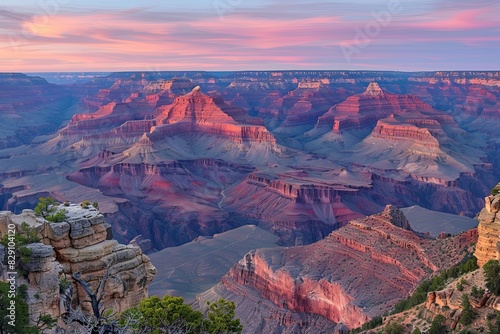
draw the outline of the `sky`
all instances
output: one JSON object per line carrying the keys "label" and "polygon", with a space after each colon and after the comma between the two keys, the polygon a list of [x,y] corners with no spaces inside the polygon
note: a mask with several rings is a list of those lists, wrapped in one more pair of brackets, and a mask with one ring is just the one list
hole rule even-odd
{"label": "sky", "polygon": [[500,1],[496,0],[290,0],[148,0],[2,0],[0,7],[0,72],[133,71],[204,70],[209,71],[258,70],[387,70],[410,71],[461,70],[500,70]]}

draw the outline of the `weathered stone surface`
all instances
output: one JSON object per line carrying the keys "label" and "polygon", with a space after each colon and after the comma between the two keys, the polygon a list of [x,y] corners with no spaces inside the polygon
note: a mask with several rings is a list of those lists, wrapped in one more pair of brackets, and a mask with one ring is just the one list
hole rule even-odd
{"label": "weathered stone surface", "polygon": [[[80,306],[85,311],[91,311],[91,306],[87,301],[88,297],[82,287],[73,280],[72,274],[80,273],[82,278],[88,282],[93,290],[107,271],[110,276],[105,287],[105,295],[102,301],[105,307],[112,307],[114,311],[121,312],[135,305],[148,295],[148,286],[156,273],[156,269],[138,247],[121,245],[115,240],[106,240],[109,225],[104,220],[103,216],[93,208],[86,209],[76,205],[63,207],[67,212],[67,220],[61,223],[39,222],[34,221],[30,224],[40,229],[43,243],[34,243],[26,246],[31,252],[29,260],[23,264],[23,268],[28,271],[28,301],[31,321],[35,323],[38,319],[39,315],[45,313],[57,317],[66,312],[72,295],[73,307]],[[18,216],[3,211],[0,215],[0,237],[9,224],[14,224],[17,228],[21,223],[32,212],[26,212]],[[70,281],[72,285],[61,293],[59,285],[62,278]]]}
{"label": "weathered stone surface", "polygon": [[32,253],[26,258],[30,260],[22,263],[24,269],[30,272],[45,272],[49,270],[53,266],[54,258],[53,259],[54,251],[51,245],[45,245],[41,243],[35,243],[24,246]]}
{"label": "weathered stone surface", "polygon": [[28,302],[31,322],[36,323],[41,314],[48,314],[54,317],[58,317],[61,313],[60,304],[60,291],[59,286],[62,267],[53,257],[47,272],[28,272]]}
{"label": "weathered stone surface", "polygon": [[145,239],[142,235],[138,235],[138,236],[131,240],[129,244],[136,246],[140,248],[144,254],[147,254],[153,251],[154,249],[152,243],[153,242],[149,239]]}
{"label": "weathered stone surface", "polygon": [[340,323],[338,324],[337,324],[333,330],[333,334],[348,334],[349,330],[344,324]]}
{"label": "weathered stone surface", "polygon": [[103,232],[96,233],[92,227],[89,227],[85,229],[85,235],[81,237],[74,239],[71,240],[71,243],[72,247],[79,249],[89,247],[91,247],[100,243],[106,240],[107,240],[107,234],[106,230],[102,231]]}
{"label": "weathered stone surface", "polygon": [[409,222],[405,216],[402,211],[399,210],[396,206],[392,205],[387,205],[381,215],[381,217],[385,218],[391,223],[395,226],[401,228],[412,231],[412,229],[409,223]]}
{"label": "weathered stone surface", "polygon": [[64,261],[77,262],[96,260],[101,258],[112,253],[113,249],[118,243],[116,240],[105,240],[103,242],[83,248],[79,249],[71,248],[62,249],[57,251],[57,257]]}
{"label": "weathered stone surface", "polygon": [[485,198],[485,208],[480,213],[478,217],[479,221],[478,229],[479,237],[476,247],[475,256],[477,257],[479,266],[483,266],[489,259],[500,259],[500,253],[497,247],[498,242],[500,242],[500,215],[497,208],[500,202],[500,194],[493,196],[489,196]]}
{"label": "weathered stone surface", "polygon": [[68,237],[68,233],[70,230],[70,225],[66,222],[62,222],[58,223],[49,223],[45,226],[47,226],[48,233],[47,237],[52,240],[54,241],[58,241],[62,239],[67,239]]}

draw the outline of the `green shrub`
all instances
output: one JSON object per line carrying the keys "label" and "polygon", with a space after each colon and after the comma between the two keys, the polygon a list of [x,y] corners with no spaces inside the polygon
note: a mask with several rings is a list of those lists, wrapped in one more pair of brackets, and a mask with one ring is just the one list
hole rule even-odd
{"label": "green shrub", "polygon": [[200,312],[192,309],[190,305],[184,303],[182,297],[174,297],[166,295],[162,298],[155,296],[150,297],[142,300],[138,306],[127,310],[121,315],[120,324],[133,323],[132,329],[146,333],[177,333],[180,326],[188,330],[180,332],[189,334],[204,333],[212,334],[227,333],[241,333],[243,329],[239,320],[234,318],[235,303],[220,299],[212,303],[207,303],[208,307],[206,314]]}
{"label": "green shrub", "polygon": [[384,327],[384,332],[387,334],[404,334],[405,332],[404,326],[402,324],[395,322],[391,322]]}
{"label": "green shrub", "polygon": [[457,278],[462,275],[478,269],[477,260],[473,255],[465,258],[462,262],[451,268],[443,271],[429,280],[424,281],[420,284],[412,295],[412,296],[396,304],[392,313],[394,314],[402,312],[407,310],[426,301],[428,292],[442,290],[445,286],[445,282],[449,279]]}
{"label": "green shrub", "polygon": [[499,194],[500,192],[500,185],[498,185],[494,187],[491,191],[491,195],[495,196]]}
{"label": "green shrub", "polygon": [[66,218],[66,210],[56,210],[59,203],[52,198],[48,197],[44,198],[40,197],[37,205],[34,210],[36,216],[40,216],[47,220],[51,222],[63,222]]}
{"label": "green shrub", "polygon": [[448,329],[446,325],[446,318],[442,315],[439,315],[435,316],[431,324],[431,326],[428,332],[430,334],[443,334],[448,332]]}
{"label": "green shrub", "polygon": [[485,292],[486,291],[482,288],[478,288],[475,286],[473,286],[471,291],[471,295],[475,298],[480,299],[478,298],[482,298]]}
{"label": "green shrub", "polygon": [[71,284],[71,282],[66,279],[64,277],[60,279],[59,284],[60,293],[63,293]]}
{"label": "green shrub", "polygon": [[484,270],[486,275],[486,285],[487,287],[493,294],[498,295],[500,294],[500,262],[496,260],[489,260],[483,267]]}
{"label": "green shrub", "polygon": [[68,212],[65,210],[60,210],[55,213],[55,214],[47,216],[46,219],[47,220],[51,222],[62,222],[66,220],[67,218],[66,213]]}

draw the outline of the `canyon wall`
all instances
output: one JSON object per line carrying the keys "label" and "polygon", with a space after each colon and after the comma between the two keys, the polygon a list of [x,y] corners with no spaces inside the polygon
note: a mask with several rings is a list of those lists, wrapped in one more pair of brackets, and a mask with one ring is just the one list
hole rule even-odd
{"label": "canyon wall", "polygon": [[480,212],[478,217],[479,221],[478,231],[479,233],[479,238],[476,247],[475,256],[477,257],[479,266],[483,266],[490,259],[500,260],[500,194],[497,193],[500,188],[500,183],[493,189],[496,189],[496,194],[485,198],[485,208]]}

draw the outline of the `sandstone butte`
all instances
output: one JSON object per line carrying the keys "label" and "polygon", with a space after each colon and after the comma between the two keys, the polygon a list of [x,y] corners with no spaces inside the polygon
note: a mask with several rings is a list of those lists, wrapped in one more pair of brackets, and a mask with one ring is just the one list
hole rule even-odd
{"label": "sandstone butte", "polygon": [[382,118],[408,110],[417,110],[423,112],[432,111],[432,107],[416,96],[408,95],[400,95],[384,92],[376,82],[371,82],[363,93],[351,96],[344,101],[332,107],[322,116],[318,120],[317,127],[322,127],[326,126],[335,131],[339,131],[351,128],[361,128],[373,123]]}
{"label": "sandstone butte", "polygon": [[172,101],[166,101],[159,99],[134,101],[131,97],[120,102],[113,101],[100,107],[95,113],[74,115],[70,122],[60,133],[59,141],[71,143],[82,139],[86,141],[100,141],[111,147],[117,139],[125,140],[130,145],[140,141],[144,144],[158,142],[168,136],[173,136],[185,133],[202,133],[222,136],[238,143],[250,141],[267,142],[276,150],[276,140],[263,125],[260,119],[249,117],[243,109],[226,104],[222,97],[210,97],[202,93],[198,85],[189,93],[177,97]]}
{"label": "sandstone butte", "polygon": [[370,319],[392,309],[396,302],[408,296],[422,280],[428,278],[436,272],[459,262],[469,245],[477,240],[477,230],[472,230],[443,240],[425,238],[413,232],[402,212],[393,206],[387,206],[382,213],[351,221],[348,225],[333,232],[326,238],[311,245],[278,249],[260,249],[250,252],[223,277],[218,285],[198,297],[199,304],[221,297],[234,301],[237,305],[236,314],[243,320],[245,333],[296,333],[345,332],[347,328],[356,328]]}
{"label": "sandstone butte", "polygon": [[[0,238],[7,234],[9,224],[14,224],[18,234],[23,221],[36,230],[41,238],[39,243],[28,244],[31,254],[29,262],[20,265],[27,273],[27,278],[18,275],[18,284],[25,284],[29,287],[27,300],[31,322],[36,323],[40,314],[48,314],[59,318],[68,312],[69,308],[79,306],[85,311],[90,312],[91,308],[88,297],[82,287],[73,280],[72,274],[80,273],[82,278],[93,286],[109,271],[109,278],[105,287],[105,294],[102,301],[104,309],[111,308],[116,312],[121,312],[137,304],[143,299],[148,297],[148,286],[156,273],[156,269],[151,263],[148,257],[142,253],[139,247],[123,245],[112,239],[111,227],[97,209],[92,207],[86,208],[73,204],[68,206],[61,205],[59,209],[67,209],[67,218],[64,222],[52,223],[35,216],[33,210],[25,210],[18,215],[5,211],[0,212]],[[0,274],[5,282],[7,270],[6,266],[2,266]],[[64,279],[72,283],[68,287],[61,288],[61,283]],[[67,325],[60,319],[58,324],[63,328]],[[6,252],[5,247],[0,246],[2,255]],[[71,332],[72,328],[65,328]]]}

